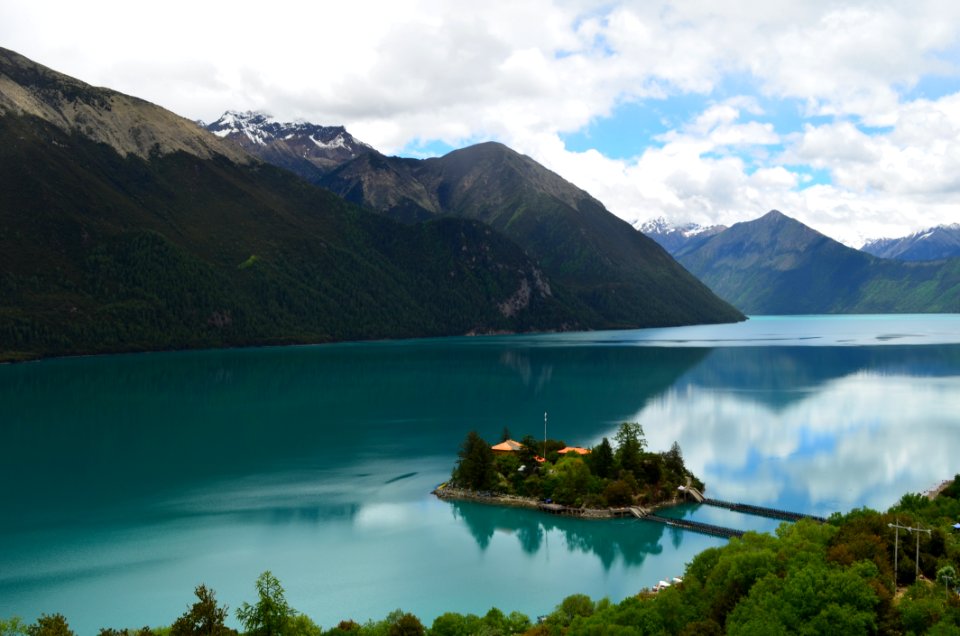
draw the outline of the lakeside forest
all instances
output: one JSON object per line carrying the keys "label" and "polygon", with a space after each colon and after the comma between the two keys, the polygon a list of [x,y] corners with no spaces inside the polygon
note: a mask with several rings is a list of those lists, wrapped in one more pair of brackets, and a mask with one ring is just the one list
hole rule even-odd
{"label": "lakeside forest", "polygon": [[[617,603],[576,594],[563,599],[550,614],[533,619],[520,613],[491,608],[484,616],[448,612],[436,617],[428,627],[419,617],[398,609],[382,619],[359,623],[347,617],[326,629],[288,604],[282,584],[270,571],[262,573],[255,583],[256,602],[244,602],[232,614],[241,630],[227,626],[231,609],[216,599],[215,591],[200,583],[194,590],[196,598],[169,627],[102,628],[98,636],[448,636],[525,634],[529,636],[666,634],[686,636],[720,634],[960,634],[960,597],[957,592],[960,536],[952,527],[960,517],[960,478],[959,474],[934,498],[909,493],[885,513],[860,508],[843,515],[836,513],[824,525],[810,520],[781,524],[775,535],[750,532],[726,545],[701,551],[687,566],[681,582],[656,593],[646,589]],[[74,636],[65,615],[45,614],[29,625],[17,616],[0,621],[0,636]],[[924,531],[894,530],[892,524]]]}

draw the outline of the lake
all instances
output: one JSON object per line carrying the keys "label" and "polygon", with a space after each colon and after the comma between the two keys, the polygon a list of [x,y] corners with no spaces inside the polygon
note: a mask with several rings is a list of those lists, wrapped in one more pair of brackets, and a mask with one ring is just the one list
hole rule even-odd
{"label": "lake", "polygon": [[[255,598],[254,581],[267,568],[283,582],[290,604],[327,628],[342,619],[379,619],[398,607],[429,621],[444,611],[484,613],[492,606],[536,617],[575,592],[618,600],[678,574],[697,552],[725,541],[637,520],[587,521],[436,499],[428,493],[448,477],[465,434],[473,428],[495,443],[506,426],[514,436],[541,435],[546,411],[549,435],[573,445],[594,445],[627,420],[642,423],[650,449],[664,451],[679,441],[687,465],[706,482],[709,496],[823,515],[863,506],[885,509],[906,492],[924,491],[960,470],[960,315],[757,317],[741,324],[648,330],[465,338],[94,357],[0,366],[0,497],[0,617],[61,612],[82,636],[102,628],[170,625],[194,600],[193,587],[204,582],[232,609]],[[732,527],[771,531],[778,523],[714,508],[687,506],[672,514]]]}

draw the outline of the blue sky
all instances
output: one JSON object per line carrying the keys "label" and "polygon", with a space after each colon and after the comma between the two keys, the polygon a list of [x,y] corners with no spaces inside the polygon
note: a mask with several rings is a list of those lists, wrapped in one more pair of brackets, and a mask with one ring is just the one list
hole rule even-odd
{"label": "blue sky", "polygon": [[278,119],[345,125],[354,135],[386,153],[428,158],[479,141],[498,140],[530,156],[597,197],[614,213],[633,223],[660,217],[676,222],[731,223],[751,219],[775,208],[853,246],[870,237],[900,236],[941,223],[960,222],[960,5],[932,0],[853,2],[775,0],[714,2],[522,0],[471,5],[440,0],[411,0],[305,4],[287,0],[271,2],[270,12],[299,27],[264,28],[262,4],[240,0],[229,6],[172,0],[160,12],[146,4],[114,1],[17,0],[0,5],[0,44],[74,77],[148,99],[191,119],[214,120],[225,110],[263,110]]}

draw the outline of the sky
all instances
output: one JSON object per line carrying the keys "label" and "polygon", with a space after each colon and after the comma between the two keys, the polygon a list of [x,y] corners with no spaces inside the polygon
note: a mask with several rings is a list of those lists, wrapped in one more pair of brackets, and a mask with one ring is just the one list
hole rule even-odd
{"label": "sky", "polygon": [[354,136],[389,154],[429,158],[476,142],[496,140],[528,155],[595,196],[617,215],[632,222],[662,217],[674,223],[734,224],[777,209],[853,247],[870,238],[903,236],[934,225],[960,222],[960,4],[949,0],[842,2],[814,0],[567,1],[355,0],[348,2],[245,2],[0,0],[0,45],[81,80],[141,97],[191,119],[215,120],[226,110],[260,110],[281,121],[304,120],[326,125],[345,125]]}

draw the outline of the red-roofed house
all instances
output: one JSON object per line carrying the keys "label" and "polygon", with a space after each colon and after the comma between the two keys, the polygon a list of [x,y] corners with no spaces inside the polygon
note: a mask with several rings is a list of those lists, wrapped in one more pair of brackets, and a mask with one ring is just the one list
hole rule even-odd
{"label": "red-roofed house", "polygon": [[564,455],[568,453],[575,453],[579,455],[585,455],[591,453],[591,450],[579,447],[570,447],[568,446],[558,451],[558,453]]}
{"label": "red-roofed house", "polygon": [[508,439],[498,444],[492,446],[491,448],[494,454],[502,454],[516,452],[523,448],[523,444],[512,439]]}

